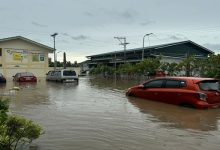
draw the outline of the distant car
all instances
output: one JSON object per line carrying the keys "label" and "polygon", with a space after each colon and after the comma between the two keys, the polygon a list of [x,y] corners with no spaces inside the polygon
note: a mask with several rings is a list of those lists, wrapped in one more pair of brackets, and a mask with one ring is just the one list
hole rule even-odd
{"label": "distant car", "polygon": [[64,82],[72,82],[77,81],[78,83],[78,76],[74,70],[68,69],[62,69],[60,70],[55,70],[49,71],[46,75],[46,80],[49,81]]}
{"label": "distant car", "polygon": [[6,83],[6,78],[2,75],[4,74],[0,73],[0,83]]}
{"label": "distant car", "polygon": [[215,108],[220,107],[220,93],[219,80],[211,78],[206,78],[186,77],[159,77],[152,79],[140,85],[129,88],[126,93],[127,96],[133,96],[145,99],[167,103],[183,106],[189,106],[200,109],[207,108]]}
{"label": "distant car", "polygon": [[37,78],[33,73],[29,72],[19,72],[21,73],[16,73],[14,77],[13,75],[13,80],[17,82],[37,82]]}

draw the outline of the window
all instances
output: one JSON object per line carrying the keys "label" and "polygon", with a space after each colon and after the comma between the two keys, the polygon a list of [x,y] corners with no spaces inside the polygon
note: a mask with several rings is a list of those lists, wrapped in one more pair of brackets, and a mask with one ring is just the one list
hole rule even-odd
{"label": "window", "polygon": [[155,81],[151,81],[144,84],[144,87],[147,88],[161,88],[164,81],[165,80],[153,80]]}
{"label": "window", "polygon": [[64,76],[76,76],[76,72],[74,71],[68,70],[64,70],[63,73]]}
{"label": "window", "polygon": [[32,54],[32,61],[35,62],[43,62],[45,59],[45,55],[43,54]]}
{"label": "window", "polygon": [[199,83],[199,86],[201,90],[212,91],[218,91],[220,88],[219,89],[220,86],[218,81],[216,80],[209,80],[211,81],[206,80],[208,81],[203,81]]}
{"label": "window", "polygon": [[166,83],[165,88],[178,88],[185,87],[186,86],[186,82],[185,81],[175,80],[167,80]]}
{"label": "window", "polygon": [[0,56],[2,56],[2,48],[0,48]]}

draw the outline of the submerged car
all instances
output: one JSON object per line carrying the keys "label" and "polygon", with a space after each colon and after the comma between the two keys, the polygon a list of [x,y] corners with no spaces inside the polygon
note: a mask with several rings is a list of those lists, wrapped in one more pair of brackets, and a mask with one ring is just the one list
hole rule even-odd
{"label": "submerged car", "polygon": [[2,75],[4,74],[0,73],[0,83],[6,83],[6,78]]}
{"label": "submerged car", "polygon": [[29,72],[19,72],[21,73],[16,73],[14,77],[13,75],[13,80],[17,82],[37,82],[37,78],[33,73]]}
{"label": "submerged car", "polygon": [[145,99],[156,101],[183,106],[188,106],[200,109],[209,108],[215,108],[220,107],[220,93],[219,80],[212,78],[208,78],[186,77],[159,77],[157,78],[151,79],[144,83],[140,85],[129,88],[126,93],[127,96],[133,96]]}
{"label": "submerged car", "polygon": [[77,81],[78,83],[78,76],[74,70],[68,69],[62,69],[60,70],[55,70],[49,71],[46,75],[46,80],[49,81],[64,82],[72,82]]}

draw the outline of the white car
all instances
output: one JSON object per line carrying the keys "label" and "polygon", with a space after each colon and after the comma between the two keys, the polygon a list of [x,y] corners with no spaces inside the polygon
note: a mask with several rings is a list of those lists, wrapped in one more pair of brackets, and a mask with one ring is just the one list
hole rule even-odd
{"label": "white car", "polygon": [[74,82],[74,81],[78,82],[78,76],[74,70],[68,69],[62,69],[60,70],[53,70],[49,71],[46,75],[46,80],[49,81],[64,82]]}

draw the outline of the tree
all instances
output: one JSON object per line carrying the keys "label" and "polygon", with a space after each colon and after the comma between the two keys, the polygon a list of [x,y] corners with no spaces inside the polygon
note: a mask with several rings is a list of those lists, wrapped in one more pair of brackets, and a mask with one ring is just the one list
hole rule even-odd
{"label": "tree", "polygon": [[179,74],[177,73],[181,70],[178,68],[178,64],[174,62],[170,63],[164,62],[165,63],[161,63],[160,69],[165,72],[166,70],[169,76],[175,76],[177,74]]}
{"label": "tree", "polygon": [[209,57],[205,60],[204,61],[202,65],[201,64],[203,71],[203,75],[207,77],[215,77],[219,78],[220,76],[220,54],[216,55],[212,55],[208,56]]}
{"label": "tree", "polygon": [[0,145],[0,149],[3,150],[17,150],[18,147],[21,147],[28,143],[30,143],[34,140],[38,138],[43,132],[42,133],[42,128],[37,124],[36,124],[29,120],[27,120],[24,118],[13,115],[9,115],[7,114],[9,107],[9,100],[4,100],[0,99]]}

